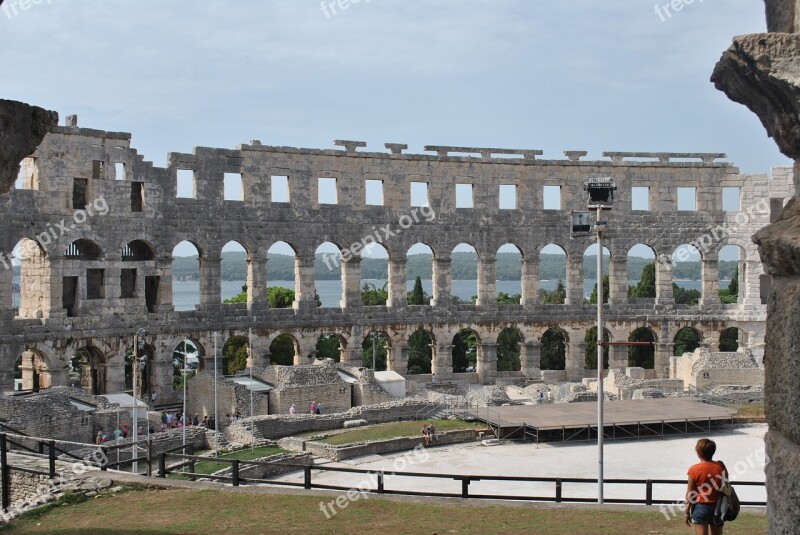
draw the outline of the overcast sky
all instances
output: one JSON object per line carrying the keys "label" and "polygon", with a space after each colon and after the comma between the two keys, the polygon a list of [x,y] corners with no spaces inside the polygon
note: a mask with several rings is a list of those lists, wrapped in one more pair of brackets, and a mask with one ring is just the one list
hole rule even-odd
{"label": "overcast sky", "polygon": [[161,167],[170,151],[190,152],[194,146],[233,147],[257,138],[266,144],[332,149],[332,139],[367,140],[369,150],[384,150],[384,142],[407,142],[414,153],[427,144],[544,149],[546,157],[561,158],[563,150],[587,150],[594,157],[607,150],[638,151],[723,152],[745,172],[767,173],[772,166],[788,165],[753,114],[729,100],[708,81],[714,65],[734,35],[765,31],[763,0],[677,0],[682,10],[656,13],[655,0],[362,0],[342,10],[313,0],[160,1],[150,0],[41,0],[23,10],[18,0],[7,0],[0,8],[0,38],[3,48],[0,82],[2,96],[57,110],[61,116],[78,113],[81,126],[133,133],[132,145]]}

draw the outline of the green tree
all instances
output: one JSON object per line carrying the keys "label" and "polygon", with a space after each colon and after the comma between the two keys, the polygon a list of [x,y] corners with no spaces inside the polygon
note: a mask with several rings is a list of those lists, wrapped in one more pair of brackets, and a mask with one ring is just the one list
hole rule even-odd
{"label": "green tree", "polygon": [[340,362],[341,348],[341,340],[338,335],[330,334],[323,334],[318,340],[316,347],[316,355],[318,359],[331,359],[336,362]]}
{"label": "green tree", "polygon": [[544,370],[564,370],[566,367],[566,337],[562,330],[553,328],[545,332],[542,338],[540,369]]}
{"label": "green tree", "polygon": [[465,330],[460,332],[454,336],[452,353],[453,369],[455,373],[467,372],[468,368],[475,369],[477,362],[477,338],[475,332],[470,330]]}
{"label": "green tree", "polygon": [[738,303],[739,284],[738,277],[738,263],[733,272],[728,288],[719,290],[719,295],[723,304],[734,304]]}
{"label": "green tree", "polygon": [[[585,369],[596,369],[597,365],[597,327],[595,326],[587,331],[584,338],[585,348]],[[606,345],[603,349],[603,357],[604,369],[608,369],[608,348]],[[608,331],[604,329],[604,341],[610,341],[610,337]]]}
{"label": "green tree", "polygon": [[240,336],[233,336],[227,341],[223,347],[223,373],[226,375],[234,375],[247,367],[248,351],[248,341],[246,337]]}
{"label": "green tree", "polygon": [[687,327],[680,330],[675,337],[674,342],[674,356],[681,356],[687,352],[692,352],[701,345],[701,336],[696,330]]}
{"label": "green tree", "polygon": [[233,297],[224,300],[223,303],[225,304],[242,303],[246,303],[248,294],[247,286],[243,284],[241,292]]}
{"label": "green tree", "polygon": [[[653,344],[646,346],[628,346],[628,365],[632,367],[639,367],[647,369],[654,369],[655,348]],[[653,333],[648,329],[643,326],[633,331],[629,339],[632,342],[656,342]]]}
{"label": "green tree", "polygon": [[275,365],[290,366],[294,365],[295,347],[293,338],[287,334],[282,334],[275,338],[275,339],[270,346],[269,350],[271,357],[271,364]]}
{"label": "green tree", "polygon": [[700,291],[692,289],[685,289],[678,286],[677,284],[673,283],[673,294],[676,304],[693,305],[697,305],[702,295]]}
{"label": "green tree", "polygon": [[362,362],[363,366],[372,369],[373,367],[373,349],[375,354],[375,371],[387,370],[387,352],[388,340],[384,334],[380,334],[370,333],[365,339],[362,345]]}
{"label": "green tree", "polygon": [[642,270],[640,280],[636,286],[629,286],[628,293],[629,297],[634,298],[656,298],[656,269],[655,262],[651,262],[644,266]]}
{"label": "green tree", "polygon": [[292,307],[295,299],[295,293],[293,290],[282,287],[275,286],[267,288],[267,301],[269,308],[281,309],[290,308]]}
{"label": "green tree", "polygon": [[556,287],[553,291],[540,290],[540,302],[543,304],[564,304],[566,299],[566,290],[561,279],[559,279]]}
{"label": "green tree", "polygon": [[497,350],[497,371],[517,371],[521,370],[520,355],[520,349],[519,345],[522,340],[520,333],[515,329],[504,329],[498,337]]}
{"label": "green tree", "polygon": [[429,299],[426,299],[422,284],[421,277],[418,275],[415,280],[414,286],[412,290],[408,295],[408,305],[425,305],[429,303]]}
{"label": "green tree", "polygon": [[[603,293],[604,291],[603,299],[603,303],[606,304],[608,303],[609,294],[610,290],[610,283],[609,276],[607,273],[603,278]],[[589,300],[589,304],[597,304],[597,293],[598,287],[596,282],[591,293]]]}
{"label": "green tree", "polygon": [[432,372],[432,341],[430,336],[424,329],[419,329],[410,336],[408,344],[409,349],[408,374],[427,374]]}
{"label": "green tree", "polygon": [[362,302],[364,306],[385,306],[388,300],[388,293],[386,283],[382,289],[377,289],[372,283],[365,283],[361,290]]}
{"label": "green tree", "polygon": [[497,297],[497,303],[499,304],[516,305],[520,304],[521,296],[520,294],[516,294],[510,295],[504,292],[500,292]]}
{"label": "green tree", "polygon": [[721,333],[719,346],[720,352],[736,352],[739,348],[739,332],[737,328],[729,328]]}

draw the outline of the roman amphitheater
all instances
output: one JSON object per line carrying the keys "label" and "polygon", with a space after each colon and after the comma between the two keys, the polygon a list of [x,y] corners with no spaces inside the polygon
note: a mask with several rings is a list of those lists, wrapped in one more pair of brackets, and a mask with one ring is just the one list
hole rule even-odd
{"label": "roman amphitheater", "polygon": [[[330,151],[271,146],[256,141],[231,149],[197,147],[192,154],[169,153],[166,168],[156,167],[130,146],[131,134],[79,128],[76,116],[68,116],[65,124],[48,133],[39,148],[22,162],[22,186],[0,197],[0,215],[4,220],[0,249],[7,265],[15,250],[22,261],[18,303],[15,307],[11,268],[0,270],[0,357],[0,384],[11,389],[15,367],[21,368],[24,388],[66,386],[71,358],[82,349],[83,388],[96,395],[125,389],[125,357],[139,328],[146,329],[147,390],[165,401],[179,399],[172,385],[174,350],[186,338],[198,346],[202,368],[210,369],[216,345],[252,329],[255,366],[270,364],[269,344],[283,332],[293,338],[296,365],[312,364],[320,335],[338,334],[343,364],[361,366],[362,341],[375,330],[389,339],[388,369],[405,375],[408,370],[408,337],[423,327],[433,340],[432,372],[440,379],[491,385],[504,376],[541,380],[540,355],[542,335],[549,329],[560,329],[567,343],[565,370],[546,371],[548,380],[577,381],[597,373],[584,368],[584,335],[595,323],[596,306],[585,304],[583,262],[593,238],[571,236],[570,211],[585,209],[584,182],[593,177],[612,177],[618,186],[614,210],[609,213],[610,295],[605,314],[611,339],[626,342],[637,329],[646,328],[655,344],[655,367],[644,374],[648,378],[668,378],[675,336],[683,327],[697,330],[707,351],[718,352],[721,332],[737,328],[739,344],[761,361],[764,353],[767,282],[752,235],[775,219],[792,193],[791,169],[775,169],[770,176],[741,174],[722,154],[604,153],[602,160],[587,160],[585,151],[565,151],[563,158],[545,159],[541,151],[437,146],[424,148],[428,154],[409,154],[405,145],[388,143],[379,152],[367,151],[364,143],[338,140]],[[315,303],[314,252],[325,241],[345,250],[389,224],[403,230],[387,238],[389,299],[386,306],[362,306],[360,255],[345,254],[341,266],[342,293],[340,308],[318,308]],[[291,309],[270,309],[266,301],[268,249],[279,240],[294,248],[296,301]],[[173,248],[187,240],[199,251],[200,303],[191,311],[176,311],[173,301]],[[702,297],[697,307],[674,303],[672,254],[684,244],[696,244],[702,257]],[[406,301],[407,250],[419,242],[433,249],[433,298],[429,306],[410,306]],[[557,245],[567,254],[566,299],[562,306],[539,303],[539,256],[547,245]],[[247,250],[247,303],[221,303],[221,250],[232,240]],[[451,298],[451,251],[460,243],[472,244],[478,255],[477,303],[467,305]],[[496,304],[495,259],[499,248],[513,243],[523,256],[520,304]],[[651,248],[656,261],[656,299],[628,299],[627,253],[639,243]],[[739,303],[723,305],[719,299],[718,253],[725,246],[739,247]],[[477,333],[477,370],[467,373],[452,372],[453,336],[465,328]],[[520,331],[520,371],[497,373],[497,337],[508,327]],[[411,184],[423,184],[435,218],[412,220]],[[318,179],[335,179],[336,204],[319,204]],[[455,184],[471,184],[474,194],[473,208],[456,208]],[[365,181],[377,181],[382,189],[383,206],[365,204]],[[193,174],[193,198],[177,198],[178,172]],[[242,198],[226,201],[223,188],[226,175],[241,179]],[[628,367],[626,346],[610,347],[609,368]],[[276,177],[287,177],[289,198],[277,203],[271,188]],[[723,210],[723,187],[737,191],[739,210]],[[499,186],[513,187],[515,207],[500,209]],[[694,194],[694,210],[677,210],[680,187]],[[561,207],[544,208],[544,189],[556,187]],[[632,210],[633,187],[646,194],[645,209]]]}

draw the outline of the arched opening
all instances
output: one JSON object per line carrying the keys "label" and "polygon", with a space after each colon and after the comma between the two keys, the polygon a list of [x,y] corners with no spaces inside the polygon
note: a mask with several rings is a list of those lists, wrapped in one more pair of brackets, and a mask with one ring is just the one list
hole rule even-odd
{"label": "arched opening", "polygon": [[477,333],[470,329],[463,329],[454,336],[453,340],[452,357],[453,369],[454,373],[472,372],[477,370],[477,348],[479,341]]}
{"label": "arched opening", "polygon": [[741,304],[744,300],[745,279],[746,275],[744,251],[738,245],[727,245],[720,250],[718,258],[718,273],[719,293],[720,299],[723,304]]}
{"label": "arched opening", "polygon": [[[50,264],[46,250],[42,248],[38,242],[30,239],[24,238],[17,243],[12,252],[12,304],[15,317],[24,318],[42,318],[49,312],[50,300],[47,290],[49,286],[50,276]],[[66,300],[62,306],[67,309],[68,316],[72,316],[77,298],[77,279],[72,290],[72,303]]]}
{"label": "arched opening", "polygon": [[455,303],[475,303],[477,299],[477,251],[473,246],[465,243],[461,243],[454,248],[451,254],[451,266],[452,298]]}
{"label": "arched opening", "polygon": [[656,269],[655,261],[656,255],[654,250],[650,246],[643,244],[636,244],[629,251],[627,257],[627,273],[629,281],[628,292],[629,299],[633,302],[639,302],[643,303],[654,302],[656,295]]}
{"label": "arched opening", "polygon": [[107,393],[106,388],[106,366],[105,359],[101,351],[93,346],[87,346],[76,351],[73,357],[76,365],[80,367],[80,384],[82,389],[88,393],[94,395],[101,395]]}
{"label": "arched opening", "polygon": [[275,338],[270,345],[269,350],[271,362],[272,365],[293,366],[295,361],[295,356],[297,352],[297,341],[290,334],[282,333]]}
{"label": "arched opening", "polygon": [[[584,300],[590,304],[597,304],[598,295],[597,256],[597,244],[591,244],[585,251],[583,256],[584,292]],[[603,285],[603,304],[608,302],[610,286],[609,283],[609,268],[610,252],[607,247],[603,247],[603,269],[601,278]]]}
{"label": "arched opening", "polygon": [[628,341],[633,342],[650,342],[650,345],[637,345],[628,347],[628,365],[631,367],[636,367],[648,369],[654,369],[655,365],[655,347],[656,337],[652,330],[646,327],[641,327],[634,330],[630,335]]}
{"label": "arched opening", "polygon": [[510,327],[500,332],[497,341],[497,372],[516,371],[521,371],[520,350],[520,343],[524,340],[518,328]]}
{"label": "arched opening", "polygon": [[434,253],[430,246],[421,243],[417,243],[408,249],[406,253],[407,258],[408,300],[408,305],[429,305],[433,291],[432,290],[432,278]]}
{"label": "arched opening", "polygon": [[[595,326],[586,331],[584,338],[585,356],[584,367],[588,370],[597,370],[597,327]],[[608,346],[604,346],[602,351],[603,357],[603,363],[604,369],[609,369],[609,355]],[[604,328],[603,339],[606,343],[612,339],[609,331]]]}
{"label": "arched opening", "polygon": [[364,248],[361,254],[361,278],[360,283],[362,302],[363,306],[386,306],[389,295],[389,287],[387,262],[389,258],[388,251],[380,244],[373,242]]}
{"label": "arched opening", "polygon": [[316,358],[320,360],[325,359],[331,359],[336,362],[341,362],[341,352],[347,346],[344,340],[340,335],[334,334],[322,334],[319,338],[316,345]]}
{"label": "arched opening", "polygon": [[96,261],[102,259],[103,253],[100,247],[92,241],[87,239],[78,239],[71,243],[66,249],[64,255],[65,258],[71,260]]}
{"label": "arched opening", "polygon": [[719,349],[722,352],[737,352],[743,340],[743,337],[740,333],[740,329],[734,327],[723,330],[720,336]]}
{"label": "arched opening", "polygon": [[155,374],[157,371],[154,365],[154,358],[155,352],[153,346],[149,344],[143,344],[138,350],[139,361],[138,366],[134,367],[134,353],[133,348],[129,348],[126,352],[125,357],[125,386],[126,390],[133,390],[133,379],[132,374],[136,369],[137,377],[137,394],[140,399],[149,399],[149,394],[151,390],[151,386],[158,380]]}
{"label": "arched opening", "polygon": [[[221,289],[221,299],[224,304],[247,303],[252,291],[248,286],[248,281],[252,281],[250,274],[251,257],[248,251],[240,242],[230,241],[221,250],[221,279],[220,283]],[[259,280],[253,283],[260,284]]]}
{"label": "arched opening", "polygon": [[199,248],[190,241],[182,241],[172,250],[172,280],[173,304],[176,311],[184,311],[195,310],[200,303],[200,263],[201,253]]}
{"label": "arched opening", "polygon": [[521,284],[522,274],[522,264],[523,256],[521,251],[515,244],[506,244],[498,249],[495,259],[496,289],[498,304],[520,304],[522,296]]}
{"label": "arched opening", "polygon": [[540,302],[543,304],[562,304],[566,303],[567,257],[565,250],[559,246],[554,244],[550,244],[541,249],[539,257],[540,263]]}
{"label": "arched opening", "polygon": [[434,341],[432,335],[425,330],[421,328],[413,333],[409,338],[408,345],[408,375],[423,374],[428,374],[432,372],[432,346]]}
{"label": "arched opening", "polygon": [[689,327],[684,327],[677,332],[673,340],[674,346],[674,356],[681,356],[685,353],[694,351],[702,345],[702,336],[700,332],[693,328]]}
{"label": "arched opening", "polygon": [[34,350],[26,350],[16,359],[14,370],[14,374],[15,380],[19,380],[19,385],[21,390],[37,392],[52,387],[51,378],[44,355]]}
{"label": "arched opening", "polygon": [[155,252],[151,246],[146,242],[142,240],[134,240],[123,246],[121,255],[123,262],[151,261],[155,259]]}
{"label": "arched opening", "polygon": [[247,337],[236,335],[229,338],[224,345],[222,350],[223,358],[223,371],[224,375],[234,375],[246,369],[248,365],[249,347]]}
{"label": "arched opening", "polygon": [[340,247],[330,242],[325,242],[318,247],[315,252],[315,290],[321,304],[321,308],[340,308],[341,304],[344,299],[342,280],[342,256]]}
{"label": "arched opening", "polygon": [[296,294],[297,277],[296,260],[296,250],[286,242],[280,241],[273,244],[268,251],[267,278],[267,300],[269,308],[292,308]]}
{"label": "arched opening", "polygon": [[385,333],[373,331],[367,336],[362,344],[362,362],[364,367],[372,369],[376,371],[383,371],[387,370],[387,358],[388,348],[390,344],[390,339]]}
{"label": "arched opening", "polygon": [[[160,301],[158,277],[145,274],[143,262],[152,262],[156,257],[155,252],[149,244],[142,240],[134,240],[122,247],[121,256],[122,260],[125,265],[120,271],[120,299],[136,299],[140,297],[142,288],[144,289],[145,301],[148,312],[155,312]],[[144,276],[144,281],[140,278]]]}
{"label": "arched opening", "polygon": [[565,331],[556,327],[554,327],[547,330],[543,335],[541,341],[541,352],[540,369],[545,370],[566,370],[566,355],[569,338]]}
{"label": "arched opening", "polygon": [[[196,344],[190,340],[183,340],[173,349],[173,390],[182,390],[185,382],[196,374],[200,368],[201,362],[199,351]],[[223,370],[225,365],[223,356]]]}
{"label": "arched opening", "polygon": [[673,253],[672,257],[673,267],[673,291],[675,303],[679,305],[698,306],[700,300],[702,296],[702,283],[701,256],[699,252],[693,245],[688,244],[684,244],[677,247]]}

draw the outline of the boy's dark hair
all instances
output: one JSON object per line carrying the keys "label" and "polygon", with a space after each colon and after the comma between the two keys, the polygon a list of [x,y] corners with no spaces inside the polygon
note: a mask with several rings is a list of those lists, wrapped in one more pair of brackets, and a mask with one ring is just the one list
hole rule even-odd
{"label": "boy's dark hair", "polygon": [[703,460],[710,461],[712,460],[716,450],[716,443],[709,439],[704,438],[697,441],[695,451],[701,456]]}

